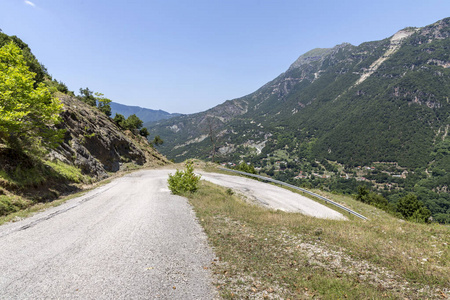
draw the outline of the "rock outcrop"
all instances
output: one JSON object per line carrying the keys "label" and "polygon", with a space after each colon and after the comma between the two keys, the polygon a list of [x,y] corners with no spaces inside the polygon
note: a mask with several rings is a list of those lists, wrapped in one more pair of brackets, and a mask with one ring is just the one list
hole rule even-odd
{"label": "rock outcrop", "polygon": [[61,94],[59,98],[64,105],[64,110],[62,114],[63,122],[58,127],[66,130],[63,144],[49,153],[51,159],[57,159],[69,164],[79,167],[83,173],[91,176],[97,179],[102,179],[107,177],[109,172],[115,172],[121,170],[129,163],[133,163],[139,166],[164,164],[168,162],[167,159],[152,148],[145,138],[135,135],[130,132],[124,132],[115,125],[106,115],[99,111],[73,97]]}

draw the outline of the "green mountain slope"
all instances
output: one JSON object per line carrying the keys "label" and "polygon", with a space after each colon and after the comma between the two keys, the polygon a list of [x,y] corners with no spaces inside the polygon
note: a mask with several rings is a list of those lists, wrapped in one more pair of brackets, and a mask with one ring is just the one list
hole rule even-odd
{"label": "green mountain slope", "polygon": [[[180,161],[190,157],[210,158],[213,154],[216,160],[236,163],[243,159],[263,168],[268,165],[269,157],[286,160],[293,172],[282,179],[291,180],[306,165],[301,162],[306,161],[313,165],[323,161],[322,167],[334,161],[345,170],[378,162],[389,163],[399,166],[398,172],[408,170],[415,183],[421,180],[427,181],[427,189],[443,191],[447,194],[450,169],[448,162],[448,131],[450,124],[450,17],[422,28],[407,28],[384,40],[364,43],[358,46],[343,44],[330,49],[315,49],[303,55],[285,72],[250,95],[230,101],[204,112],[159,122],[149,128],[152,135],[158,134],[166,141],[160,150],[170,158]],[[440,206],[442,213],[450,213],[450,199],[445,195]],[[408,179],[400,183],[404,188],[408,183]]]}

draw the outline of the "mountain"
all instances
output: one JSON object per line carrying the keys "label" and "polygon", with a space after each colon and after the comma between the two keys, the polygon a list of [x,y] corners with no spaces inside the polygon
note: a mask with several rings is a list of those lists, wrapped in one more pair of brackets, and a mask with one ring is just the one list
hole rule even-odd
{"label": "mountain", "polygon": [[[450,139],[448,135],[450,124],[450,17],[422,28],[406,28],[383,40],[364,43],[358,46],[345,43],[329,49],[314,49],[302,55],[283,73],[253,93],[238,99],[230,100],[205,112],[177,117],[158,122],[149,127],[151,135],[159,134],[165,142],[159,150],[169,158],[180,161],[190,157],[209,158],[214,155],[217,161],[237,163],[241,160],[250,161],[267,174],[274,174],[287,181],[293,181],[299,171],[310,174],[306,183],[317,187],[316,173],[321,176],[338,175],[366,180],[366,176],[375,178],[367,181],[381,190],[412,190],[419,181],[427,192],[432,192],[434,211],[450,216],[450,199],[447,186],[450,181]],[[360,173],[362,166],[373,166],[378,173]],[[348,192],[354,191],[358,183],[352,180],[353,186],[349,187]],[[281,168],[275,161],[285,162]],[[430,197],[424,191],[422,198]],[[383,182],[384,175],[389,177]]]}
{"label": "mountain", "polygon": [[[165,111],[161,110],[155,110],[144,108],[137,106],[130,106],[121,104],[114,102],[110,103],[112,115],[113,117],[116,113],[121,114],[126,118],[133,114],[140,118],[145,124],[150,123],[157,121],[171,118],[176,116],[180,116],[182,114],[174,113],[169,113]],[[144,125],[145,127],[149,125]]]}

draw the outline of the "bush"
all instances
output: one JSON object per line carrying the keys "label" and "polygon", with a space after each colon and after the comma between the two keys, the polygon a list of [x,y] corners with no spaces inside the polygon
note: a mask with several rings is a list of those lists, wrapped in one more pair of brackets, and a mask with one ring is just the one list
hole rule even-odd
{"label": "bush", "polygon": [[414,194],[409,194],[404,197],[400,199],[397,205],[397,211],[406,219],[412,221],[421,223],[425,223],[429,222],[429,219],[432,213],[424,206],[422,202],[418,200]]}
{"label": "bush", "polygon": [[145,127],[144,127],[140,129],[139,134],[144,137],[147,138],[149,134],[148,129]]}
{"label": "bush", "polygon": [[174,175],[170,174],[168,180],[169,188],[172,192],[174,194],[178,195],[187,192],[195,192],[198,188],[198,183],[201,177],[200,175],[195,175],[194,172],[193,162],[189,160],[186,164],[186,169],[183,171],[177,170]]}
{"label": "bush", "polygon": [[256,174],[256,172],[254,168],[253,164],[248,164],[244,162],[241,162],[235,169],[239,170],[240,171],[252,174]]}

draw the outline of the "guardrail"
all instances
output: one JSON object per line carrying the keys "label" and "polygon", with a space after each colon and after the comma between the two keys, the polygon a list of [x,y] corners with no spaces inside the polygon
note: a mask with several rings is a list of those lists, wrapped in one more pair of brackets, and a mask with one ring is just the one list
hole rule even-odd
{"label": "guardrail", "polygon": [[231,172],[243,175],[257,178],[262,180],[271,182],[292,188],[308,194],[314,197],[324,201],[333,205],[339,208],[364,220],[368,220],[368,218],[350,209],[345,207],[342,205],[324,197],[320,195],[314,193],[302,188],[274,179],[262,176],[235,170],[223,168],[219,168],[219,169],[224,171]]}

